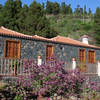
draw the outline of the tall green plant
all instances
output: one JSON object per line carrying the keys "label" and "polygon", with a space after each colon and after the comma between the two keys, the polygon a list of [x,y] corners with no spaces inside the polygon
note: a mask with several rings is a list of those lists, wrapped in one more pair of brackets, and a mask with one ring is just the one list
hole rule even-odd
{"label": "tall green plant", "polygon": [[100,8],[98,8],[97,7],[96,12],[94,16],[94,36],[96,40],[96,44],[100,45]]}

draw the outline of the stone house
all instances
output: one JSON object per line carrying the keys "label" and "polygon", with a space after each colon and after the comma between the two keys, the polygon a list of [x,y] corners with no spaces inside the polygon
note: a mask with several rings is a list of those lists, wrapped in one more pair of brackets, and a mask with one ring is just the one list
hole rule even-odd
{"label": "stone house", "polygon": [[15,58],[15,57],[19,59],[24,59],[22,58],[29,59],[37,59],[37,56],[40,55],[43,60],[47,60],[49,58],[54,56],[58,58],[63,61],[68,62],[72,61],[72,58],[75,58],[76,60],[81,62],[96,63],[96,61],[100,60],[100,47],[95,46],[93,45],[89,45],[86,36],[83,37],[83,42],[78,41],[70,38],[59,36],[49,39],[41,37],[36,35],[32,36],[22,34],[3,27],[0,27],[0,57],[3,58]]}

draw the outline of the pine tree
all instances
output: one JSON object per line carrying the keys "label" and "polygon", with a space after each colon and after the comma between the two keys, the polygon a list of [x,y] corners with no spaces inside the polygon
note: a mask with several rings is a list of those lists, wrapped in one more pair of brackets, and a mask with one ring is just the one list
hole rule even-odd
{"label": "pine tree", "polygon": [[2,5],[1,3],[0,5],[0,10],[1,10],[3,6]]}
{"label": "pine tree", "polygon": [[55,15],[59,14],[60,10],[60,6],[56,1],[54,4],[53,2],[52,11],[54,15]]}
{"label": "pine tree", "polygon": [[7,0],[7,1],[2,9],[2,15],[0,17],[0,22],[2,25],[3,26],[14,30],[15,22],[15,17],[14,19],[15,13],[15,4],[13,0]]}
{"label": "pine tree", "polygon": [[21,24],[20,17],[22,16],[24,16],[20,14],[22,9],[22,4],[21,0],[16,0],[15,3],[15,21],[16,19],[15,24],[16,22],[15,30],[20,32],[21,28],[20,27],[22,23]]}
{"label": "pine tree", "polygon": [[89,7],[88,16],[91,16],[92,14],[92,12],[90,8]]}
{"label": "pine tree", "polygon": [[47,0],[46,9],[46,13],[48,14],[52,14],[53,12],[53,8],[52,10],[53,6],[53,3]]}
{"label": "pine tree", "polygon": [[84,16],[87,16],[86,5],[84,5]]}
{"label": "pine tree", "polygon": [[66,10],[67,15],[68,14],[72,14],[72,9],[70,4],[68,6],[67,4]]}
{"label": "pine tree", "polygon": [[100,46],[100,8],[98,8],[97,7],[96,12],[94,16],[94,36],[96,40],[96,44]]}
{"label": "pine tree", "polygon": [[2,9],[3,7],[4,6],[0,5],[0,26],[2,26],[4,21],[4,19],[2,15],[2,11],[3,13]]}
{"label": "pine tree", "polygon": [[66,14],[67,11],[65,2],[62,2],[61,7],[61,11],[59,11],[63,14]]}
{"label": "pine tree", "polygon": [[80,14],[80,5],[77,5],[77,8],[75,8],[75,12],[74,12],[76,16],[79,16]]}
{"label": "pine tree", "polygon": [[82,17],[83,14],[83,8],[80,8],[80,13]]}
{"label": "pine tree", "polygon": [[25,21],[28,14],[28,11],[29,9],[27,5],[24,5],[19,14],[20,17],[18,18],[17,23],[18,21],[19,32],[21,32],[25,34],[27,34],[27,28],[26,21]]}
{"label": "pine tree", "polygon": [[40,3],[37,3],[36,1],[32,1],[34,2],[30,5],[27,15],[27,16],[24,23],[27,25],[25,25],[26,31],[26,33],[30,35],[36,35],[34,34],[46,37],[49,37],[50,34],[48,33],[51,33],[50,23],[49,22],[46,17],[46,16],[43,11],[43,9]]}

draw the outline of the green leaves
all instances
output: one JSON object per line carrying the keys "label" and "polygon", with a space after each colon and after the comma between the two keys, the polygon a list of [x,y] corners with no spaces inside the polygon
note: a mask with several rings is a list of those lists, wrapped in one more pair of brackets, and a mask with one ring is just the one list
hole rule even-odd
{"label": "green leaves", "polygon": [[96,40],[96,44],[99,45],[100,45],[100,8],[97,8],[96,11],[96,13],[94,17],[94,36]]}
{"label": "green leaves", "polygon": [[51,29],[48,19],[46,17],[44,5],[40,5],[42,4],[35,2],[37,1],[33,1],[33,2],[29,7],[26,5],[25,4],[22,8],[22,4],[21,0],[7,0],[7,1],[4,6],[0,5],[0,26],[3,26],[10,29],[26,34],[30,35],[34,35],[36,34],[40,36],[47,37],[51,37],[55,36],[55,34],[53,30],[54,29]]}

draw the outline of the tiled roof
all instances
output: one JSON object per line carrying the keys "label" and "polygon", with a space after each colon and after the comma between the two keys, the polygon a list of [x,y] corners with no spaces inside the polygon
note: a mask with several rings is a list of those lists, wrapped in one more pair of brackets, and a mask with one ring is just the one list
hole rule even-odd
{"label": "tiled roof", "polygon": [[32,36],[27,35],[14,31],[13,31],[2,26],[1,28],[0,26],[0,34],[3,35],[12,36],[21,37],[32,38]]}
{"label": "tiled roof", "polygon": [[61,36],[58,36],[53,38],[50,40],[57,42],[68,44],[80,46],[94,48],[99,48],[100,50],[100,47],[92,45],[86,44],[76,40],[69,38]]}
{"label": "tiled roof", "polygon": [[0,26],[0,33],[1,35],[12,36],[18,37],[21,38],[19,37],[28,38],[40,40],[44,40],[48,41],[51,40],[40,36],[35,35],[33,36],[23,34],[12,30],[6,28],[2,26],[1,28]]}
{"label": "tiled roof", "polygon": [[5,28],[3,27],[4,26],[0,27],[0,35],[13,36],[17,37],[21,38],[19,37],[24,38],[29,38],[39,40],[49,41],[54,42],[61,43],[74,45],[81,46],[85,47],[96,48],[100,49],[100,47],[95,46],[93,45],[89,45],[76,40],[73,40],[73,39],[61,36],[59,36],[49,39],[39,36],[35,35],[33,36],[27,35],[14,31],[13,31],[9,29]]}

